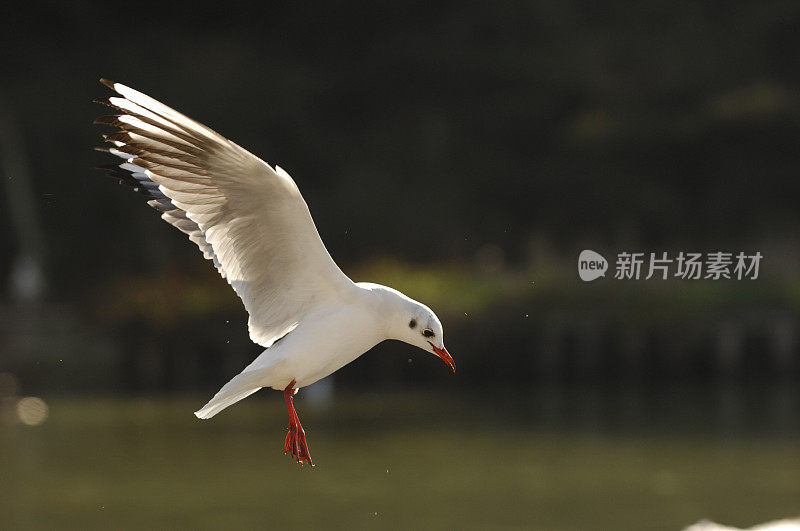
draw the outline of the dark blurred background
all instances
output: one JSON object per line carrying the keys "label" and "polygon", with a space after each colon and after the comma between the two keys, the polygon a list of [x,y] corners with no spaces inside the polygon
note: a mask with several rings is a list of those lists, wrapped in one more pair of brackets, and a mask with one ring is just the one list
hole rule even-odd
{"label": "dark blurred background", "polygon": [[[796,2],[687,4],[654,0],[638,3],[517,2],[469,3],[163,4],[151,9],[130,4],[19,4],[0,21],[0,394],[0,443],[14,486],[0,494],[0,522],[25,527],[108,526],[101,509],[117,495],[117,520],[132,526],[250,526],[261,522],[255,501],[182,499],[212,477],[188,479],[167,466],[190,448],[201,454],[232,446],[261,459],[218,464],[219,479],[263,488],[255,469],[290,477],[299,474],[279,460],[280,396],[265,391],[210,423],[193,422],[190,413],[262,350],[247,338],[245,311],[233,292],[184,236],[159,219],[138,195],[91,168],[112,162],[92,149],[106,130],[90,122],[108,111],[91,100],[109,94],[99,76],[128,84],[201,121],[295,177],[332,257],[353,280],[388,284],[429,305],[440,315],[459,373],[450,376],[438,360],[402,344],[383,344],[309,391],[310,443],[332,469],[297,483],[298,492],[309,492],[304,521],[286,507],[268,511],[273,523],[361,527],[401,525],[571,529],[678,528],[705,517],[746,525],[800,513],[800,321],[798,169],[800,156],[800,6]],[[764,257],[757,280],[614,280],[613,257],[622,252],[760,252]],[[582,248],[598,251],[611,261],[611,275],[588,284],[577,278],[577,257]],[[350,429],[366,440],[381,477],[357,474],[364,453],[347,439]],[[380,487],[386,454],[407,471],[407,481]],[[111,472],[123,461],[138,480],[115,492]],[[132,439],[140,441],[102,465],[89,465],[95,456]],[[361,483],[371,489],[345,494],[324,490],[324,481]],[[429,500],[466,484],[445,512]],[[442,460],[425,457],[425,442],[441,445]],[[408,507],[378,504],[408,494]],[[351,507],[336,496],[373,502]],[[414,489],[425,476],[430,496]],[[76,444],[52,448],[54,439]],[[419,520],[401,519],[410,508]]]}

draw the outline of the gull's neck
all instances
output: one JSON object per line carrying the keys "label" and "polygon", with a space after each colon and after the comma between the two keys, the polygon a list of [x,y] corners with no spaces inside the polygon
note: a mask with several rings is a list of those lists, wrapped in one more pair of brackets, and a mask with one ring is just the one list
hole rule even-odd
{"label": "gull's neck", "polygon": [[379,324],[386,339],[401,339],[402,335],[397,327],[404,323],[404,316],[413,314],[414,310],[421,304],[392,288],[374,283],[360,282],[355,284],[360,290],[364,301],[376,315]]}

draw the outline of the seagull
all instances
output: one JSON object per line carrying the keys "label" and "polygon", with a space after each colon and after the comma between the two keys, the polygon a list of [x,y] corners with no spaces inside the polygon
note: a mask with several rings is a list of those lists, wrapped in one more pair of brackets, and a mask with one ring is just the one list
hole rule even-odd
{"label": "seagull", "polygon": [[118,113],[97,118],[94,123],[117,127],[115,132],[102,136],[110,146],[95,148],[124,159],[121,163],[99,167],[147,198],[147,204],[162,214],[163,219],[187,235],[237,293],[249,315],[248,325],[250,340],[266,349],[240,373],[223,386],[207,404],[194,413],[199,419],[207,419],[264,387],[282,390],[290,419],[283,449],[298,463],[313,465],[306,438],[292,399],[298,390],[332,374],[384,340],[399,340],[438,356],[455,372],[455,362],[444,346],[442,324],[430,308],[389,287],[372,283],[351,281],[334,262],[319,236],[307,205],[292,177],[278,165],[272,166],[216,132],[148,96],[122,84],[102,79],[99,81],[117,94],[93,101],[115,108]]}

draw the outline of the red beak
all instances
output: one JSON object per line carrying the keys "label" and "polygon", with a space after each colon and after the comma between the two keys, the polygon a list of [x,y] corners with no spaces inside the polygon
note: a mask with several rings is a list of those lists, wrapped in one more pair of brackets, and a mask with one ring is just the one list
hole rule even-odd
{"label": "red beak", "polygon": [[432,347],[434,351],[446,364],[450,366],[450,367],[455,374],[456,368],[453,359],[446,349],[447,348],[439,348],[429,341],[429,343]]}

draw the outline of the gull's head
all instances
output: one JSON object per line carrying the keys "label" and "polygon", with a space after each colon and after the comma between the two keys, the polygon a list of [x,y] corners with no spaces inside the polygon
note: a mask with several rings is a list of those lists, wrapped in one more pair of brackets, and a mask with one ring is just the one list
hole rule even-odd
{"label": "gull's head", "polygon": [[381,303],[383,318],[387,327],[386,332],[386,338],[399,340],[422,349],[441,358],[455,373],[455,363],[444,345],[443,329],[440,321],[433,311],[425,305],[408,297],[394,289],[375,284],[365,283],[358,283],[359,286],[370,291],[377,296]]}
{"label": "gull's head", "polygon": [[444,346],[443,328],[440,321],[433,311],[424,305],[413,300],[415,304],[405,316],[405,333],[398,339],[432,353],[440,358],[455,372],[455,362]]}

